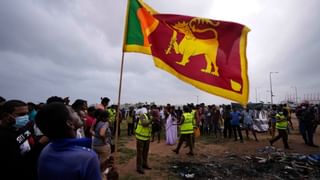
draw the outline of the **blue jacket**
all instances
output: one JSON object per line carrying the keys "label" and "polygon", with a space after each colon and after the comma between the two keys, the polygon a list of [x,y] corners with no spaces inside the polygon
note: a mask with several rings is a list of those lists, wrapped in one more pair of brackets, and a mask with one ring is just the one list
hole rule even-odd
{"label": "blue jacket", "polygon": [[97,156],[95,152],[87,148],[79,145],[83,144],[83,139],[60,139],[58,140],[54,140],[45,147],[42,151],[39,158],[38,165],[38,174],[39,180],[55,180],[59,179],[78,180],[101,180],[100,168],[100,164]]}
{"label": "blue jacket", "polygon": [[232,112],[230,113],[231,117],[231,125],[239,125],[240,123],[240,119],[241,115],[240,112],[236,111],[237,112]]}

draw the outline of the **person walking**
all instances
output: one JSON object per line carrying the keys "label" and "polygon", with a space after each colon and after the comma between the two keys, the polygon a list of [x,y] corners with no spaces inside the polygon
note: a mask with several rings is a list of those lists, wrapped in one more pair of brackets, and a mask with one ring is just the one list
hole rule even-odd
{"label": "person walking", "polygon": [[271,109],[268,114],[269,122],[269,131],[272,138],[274,138],[275,135],[276,123],[277,120],[276,119],[277,109],[276,111],[277,106],[276,105],[272,105]]}
{"label": "person walking", "polygon": [[151,132],[151,125],[152,123],[147,114],[148,112],[146,108],[147,107],[142,107],[142,108],[138,110],[139,114],[139,119],[136,130],[135,129],[136,142],[137,142],[136,146],[137,150],[136,167],[137,172],[141,174],[145,174],[144,169],[148,169],[147,170],[151,169],[149,165],[148,164],[148,155],[150,142]]}
{"label": "person walking", "polygon": [[290,149],[289,145],[288,144],[288,135],[287,131],[288,123],[287,118],[284,116],[283,111],[281,108],[278,113],[277,113],[275,117],[276,119],[276,129],[278,130],[278,134],[277,136],[273,138],[269,141],[271,146],[273,146],[274,143],[281,138],[282,138],[285,150],[286,149]]}
{"label": "person walking", "polygon": [[313,147],[318,147],[318,146],[314,144],[313,138],[314,134],[314,130],[315,116],[315,112],[314,107],[310,106],[308,103],[304,103],[302,107],[301,119],[300,128],[301,131],[300,132],[303,138],[306,145]]}
{"label": "person walking", "polygon": [[183,110],[184,112],[182,116],[181,121],[179,124],[181,125],[180,130],[180,137],[179,142],[176,148],[177,149],[171,150],[177,154],[179,154],[179,151],[184,141],[186,141],[190,151],[186,154],[192,156],[194,155],[193,148],[194,148],[193,143],[193,139],[192,137],[194,132],[193,127],[193,116],[189,107],[187,106],[183,106]]}
{"label": "person walking", "polygon": [[235,141],[239,140],[237,138],[237,131],[238,133],[238,134],[240,138],[240,142],[243,143],[243,139],[241,130],[240,125],[240,121],[241,115],[239,111],[238,111],[234,108],[233,107],[233,112],[230,113],[231,117],[231,124],[234,134],[234,139]]}
{"label": "person walking", "polygon": [[254,131],[253,124],[253,110],[249,109],[250,108],[245,108],[242,113],[242,114],[244,121],[244,126],[246,134],[246,138],[249,139],[249,131],[251,131],[256,141],[258,141],[255,130]]}

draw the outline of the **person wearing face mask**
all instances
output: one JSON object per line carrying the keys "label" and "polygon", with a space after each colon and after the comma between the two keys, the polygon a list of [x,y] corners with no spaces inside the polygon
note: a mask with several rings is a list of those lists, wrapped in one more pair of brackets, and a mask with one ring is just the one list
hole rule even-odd
{"label": "person wearing face mask", "polygon": [[35,152],[37,148],[37,144],[35,141],[33,133],[33,126],[29,124],[28,112],[28,108],[27,104],[22,101],[18,100],[10,100],[5,102],[1,108],[0,113],[0,157],[1,161],[0,166],[1,171],[0,175],[0,179],[5,179],[9,177],[12,179],[31,179],[36,179],[36,163],[37,161]]}

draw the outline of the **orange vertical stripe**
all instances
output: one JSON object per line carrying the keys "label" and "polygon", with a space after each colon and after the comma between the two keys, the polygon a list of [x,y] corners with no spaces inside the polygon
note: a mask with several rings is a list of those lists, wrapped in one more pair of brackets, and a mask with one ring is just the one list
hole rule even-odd
{"label": "orange vertical stripe", "polygon": [[144,46],[146,46],[150,45],[148,40],[148,36],[151,32],[151,28],[152,26],[155,22],[156,21],[154,17],[144,8],[140,8],[139,10],[138,8],[137,15],[138,17],[140,22],[144,38]]}

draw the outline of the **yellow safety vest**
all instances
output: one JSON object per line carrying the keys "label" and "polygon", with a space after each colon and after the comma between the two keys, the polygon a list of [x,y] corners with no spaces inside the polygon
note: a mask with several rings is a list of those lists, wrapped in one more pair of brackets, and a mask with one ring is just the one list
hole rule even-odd
{"label": "yellow safety vest", "polygon": [[127,123],[133,123],[133,117],[130,115],[128,115],[127,119]]}
{"label": "yellow safety vest", "polygon": [[112,125],[115,121],[116,111],[113,109],[109,108],[110,109],[107,109],[108,114],[109,112],[109,120]]}
{"label": "yellow safety vest", "polygon": [[282,121],[277,121],[276,124],[276,128],[279,129],[286,130],[288,126],[288,121],[287,121],[285,116],[282,114],[276,114],[276,119],[280,119]]}
{"label": "yellow safety vest", "polygon": [[196,111],[194,110],[193,109],[191,113],[192,115],[192,119],[193,127],[197,127],[196,118]]}
{"label": "yellow safety vest", "polygon": [[184,121],[180,128],[180,133],[183,134],[192,134],[194,133],[193,126],[193,119],[192,115],[193,117],[192,113],[183,113],[184,119]]}
{"label": "yellow safety vest", "polygon": [[[151,130],[150,126],[146,127],[142,126],[141,119],[140,119],[138,123],[137,127],[135,131],[135,135],[137,139],[147,141],[145,140],[149,140],[151,136]],[[149,119],[147,115],[145,114],[143,114],[145,117],[148,122],[149,120]]]}

